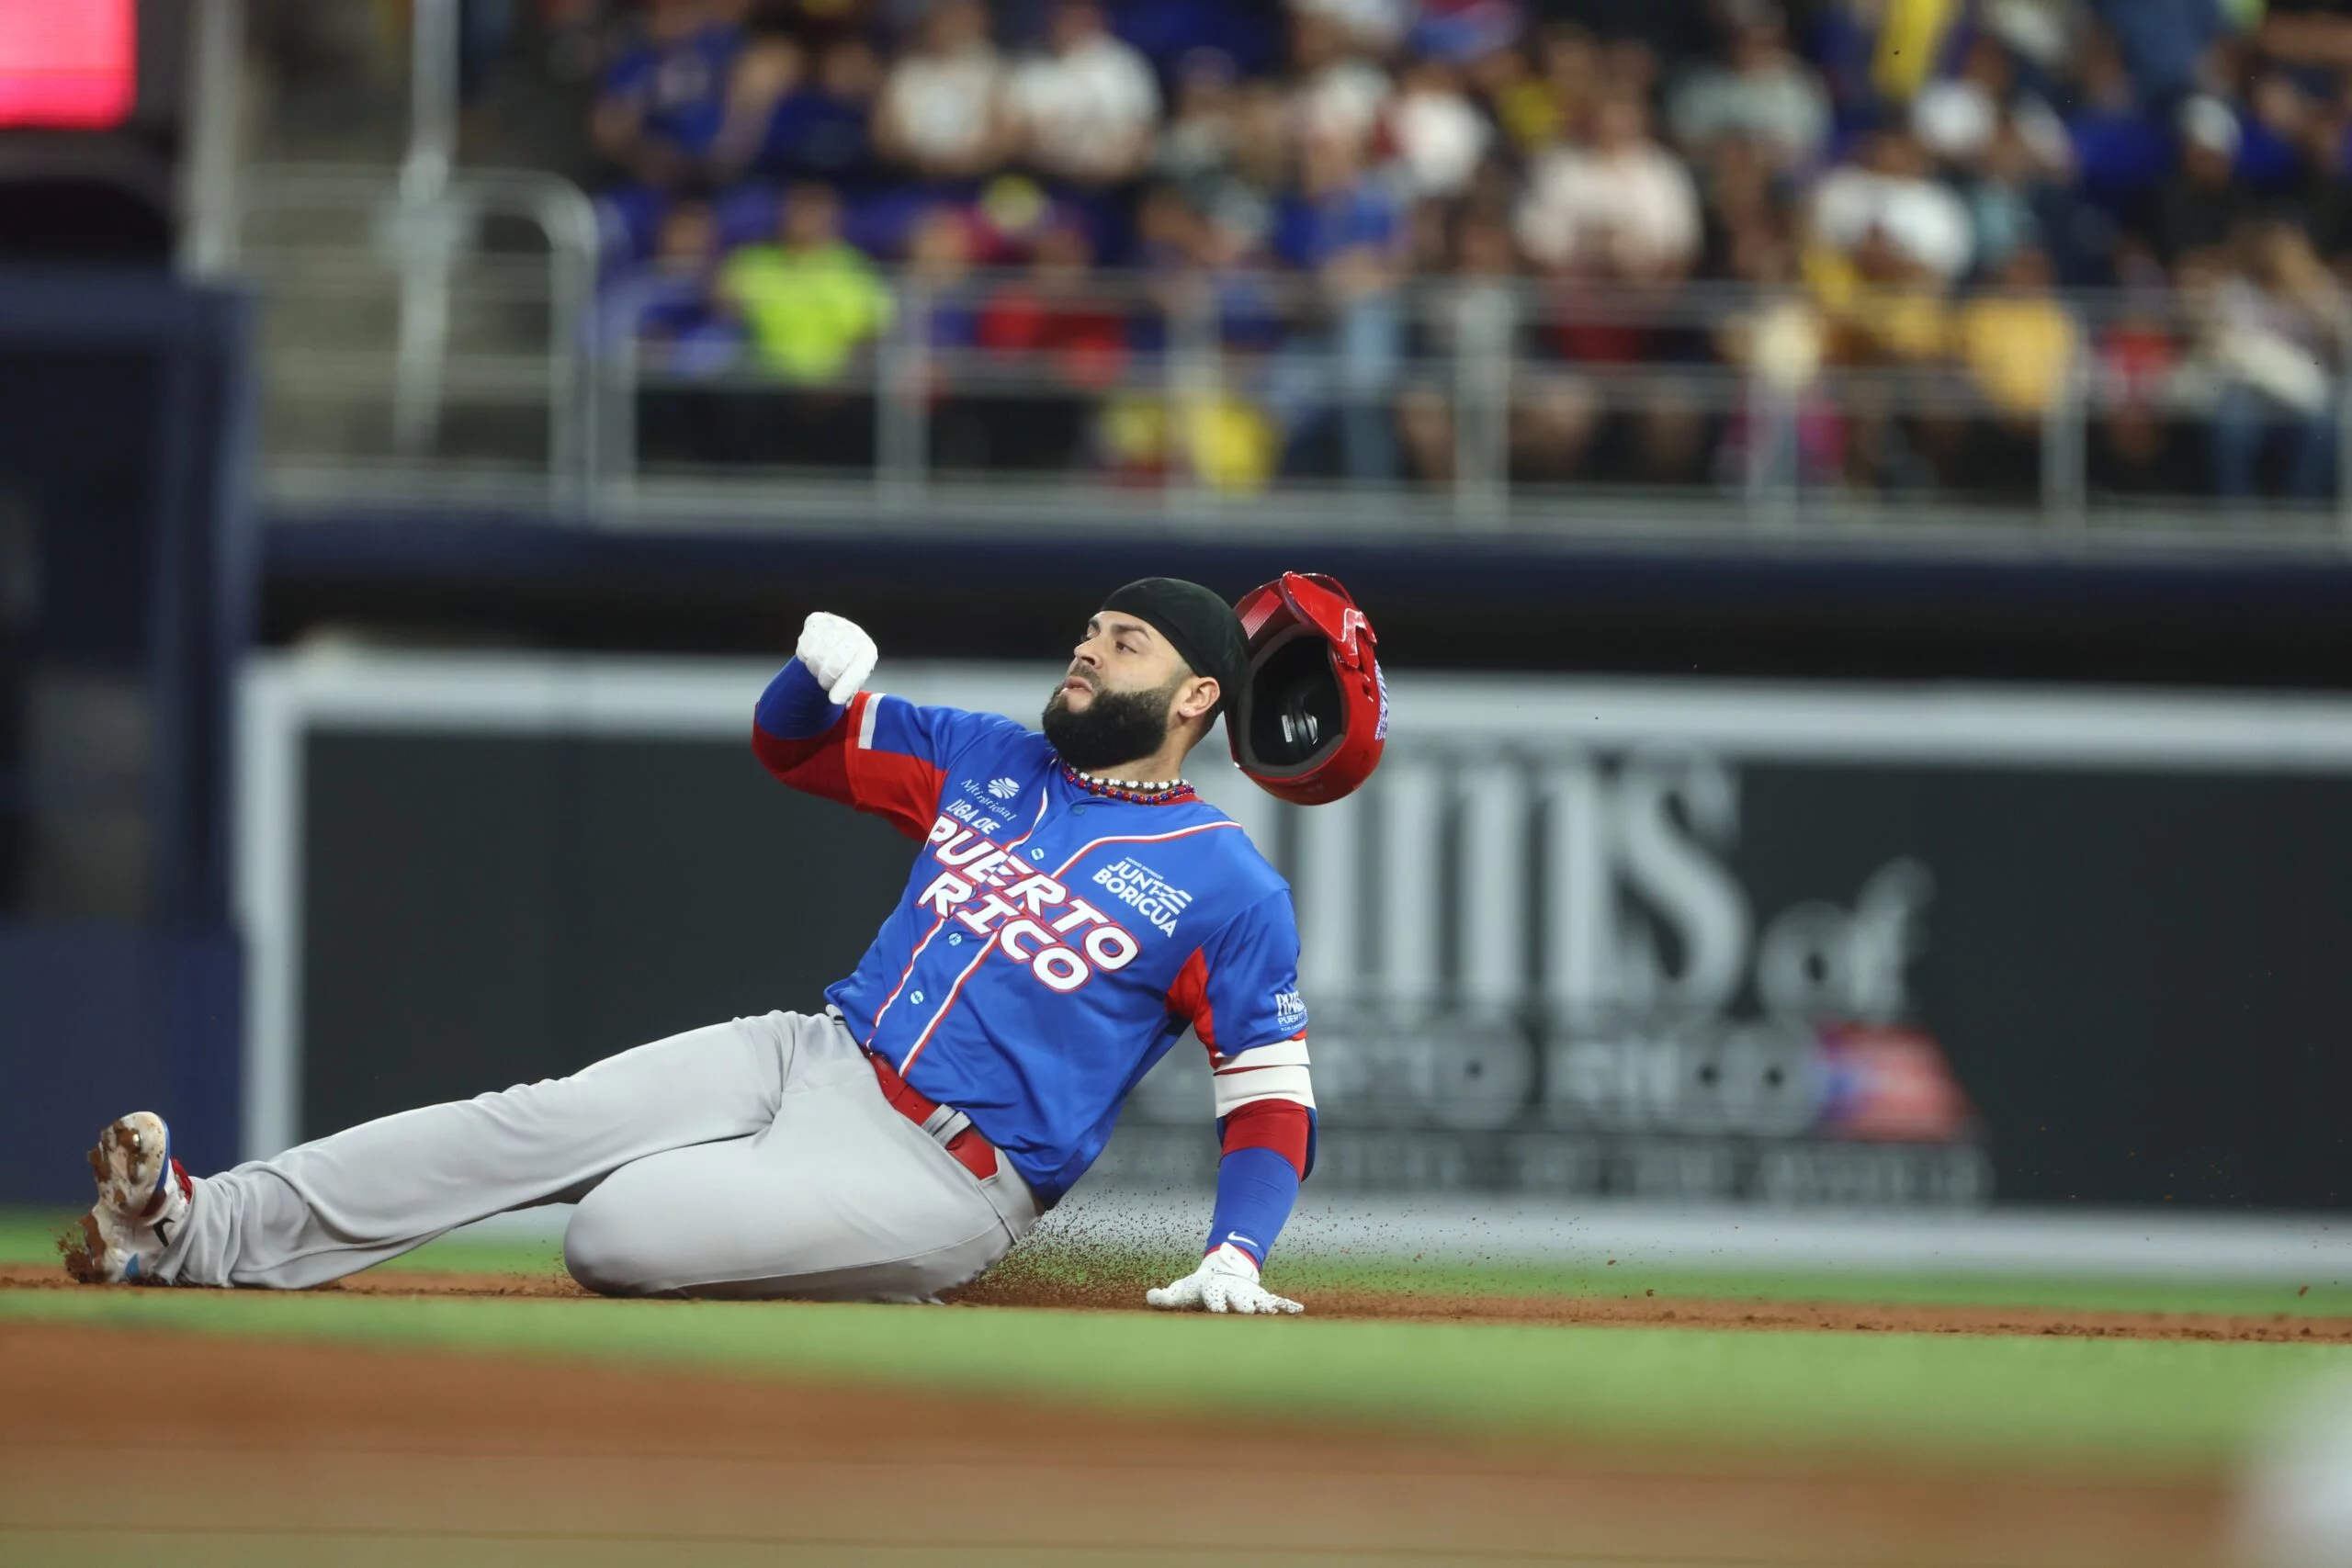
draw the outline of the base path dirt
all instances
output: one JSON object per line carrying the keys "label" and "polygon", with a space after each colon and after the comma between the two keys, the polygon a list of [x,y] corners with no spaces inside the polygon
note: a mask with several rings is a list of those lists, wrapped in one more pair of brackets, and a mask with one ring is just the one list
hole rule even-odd
{"label": "base path dirt", "polygon": [[[1308,1309],[1317,1318],[1510,1323],[1522,1325],[2109,1337],[2352,1344],[2352,1320],[2279,1314],[2245,1314],[2132,1312],[2000,1306],[1707,1299],[1653,1295],[1468,1295],[1360,1289],[1306,1292]],[[1141,1284],[1069,1285],[1019,1279],[981,1280],[955,1295],[959,1304],[1086,1310],[1134,1310],[1141,1307]]]}
{"label": "base path dirt", "polygon": [[2058,1562],[2095,1568],[2186,1568],[2217,1560],[2225,1508],[2214,1488],[2050,1474],[1939,1476],[1891,1469],[1561,1448],[1548,1443],[1114,1414],[967,1396],[539,1359],[0,1323],[0,1562],[259,1567],[324,1562],[471,1564],[952,1562],[958,1568],[1046,1563],[1610,1562],[1974,1568]]}
{"label": "base path dirt", "polygon": [[[1311,1314],[1318,1319],[1370,1319],[1574,1326],[1672,1327],[1771,1331],[1904,1333],[2299,1343],[2352,1343],[2352,1319],[2278,1313],[2253,1314],[2132,1312],[2019,1306],[1727,1300],[1648,1295],[1473,1295],[1358,1289],[1306,1292]],[[321,1289],[373,1295],[594,1298],[552,1265],[546,1272],[497,1274],[378,1269]],[[1144,1280],[1074,1285],[1016,1275],[989,1277],[950,1295],[956,1305],[1057,1310],[1143,1311]],[[0,1290],[78,1289],[55,1267],[0,1264]]]}

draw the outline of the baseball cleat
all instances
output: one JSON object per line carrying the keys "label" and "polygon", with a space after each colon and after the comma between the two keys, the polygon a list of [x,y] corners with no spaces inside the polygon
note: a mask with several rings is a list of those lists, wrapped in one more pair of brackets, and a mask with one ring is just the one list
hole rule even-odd
{"label": "baseball cleat", "polygon": [[156,1114],[141,1111],[119,1119],[104,1129],[88,1156],[97,1189],[97,1203],[59,1244],[68,1275],[83,1283],[141,1282],[149,1280],[187,1215],[192,1198],[191,1180],[170,1152],[168,1125]]}

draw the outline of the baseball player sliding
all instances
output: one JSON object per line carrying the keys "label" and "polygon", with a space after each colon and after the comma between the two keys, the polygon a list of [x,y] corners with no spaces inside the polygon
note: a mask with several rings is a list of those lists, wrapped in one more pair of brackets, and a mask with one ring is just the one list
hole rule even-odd
{"label": "baseball player sliding", "polygon": [[853,974],[828,990],[820,1011],[737,1019],[628,1050],[568,1077],[391,1115],[209,1178],[191,1179],[172,1157],[164,1121],[140,1111],[109,1124],[91,1156],[99,1199],[67,1245],[76,1280],[304,1288],[357,1271],[485,1215],[549,1202],[577,1202],[563,1245],[571,1276],[605,1294],[922,1300],[971,1279],[1004,1255],[1096,1160],[1128,1093],[1190,1026],[1210,1053],[1223,1151],[1206,1254],[1193,1270],[1146,1296],[1152,1307],[1251,1314],[1301,1312],[1260,1279],[1312,1161],[1316,1130],[1295,918],[1287,886],[1231,819],[1198,799],[1182,773],[1221,712],[1237,761],[1268,790],[1307,804],[1346,794],[1376,766],[1387,718],[1370,626],[1335,582],[1293,573],[1231,605],[1198,584],[1151,578],[1117,590],[1089,622],[1035,733],[1012,721],[864,692],[877,649],[849,620],[817,613],[756,705],[752,739],[759,761],[786,784],[882,817],[921,845],[902,896]]}

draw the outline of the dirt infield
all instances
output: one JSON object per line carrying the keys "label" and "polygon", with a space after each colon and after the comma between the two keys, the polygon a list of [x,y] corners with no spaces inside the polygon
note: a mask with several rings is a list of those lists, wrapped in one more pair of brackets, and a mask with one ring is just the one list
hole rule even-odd
{"label": "dirt infield", "polygon": [[[1724,1300],[1651,1295],[1460,1295],[1434,1292],[1356,1290],[1310,1292],[1309,1310],[1317,1317],[1561,1325],[2069,1337],[2352,1344],[2352,1319],[2310,1317],[2286,1314],[2245,1314],[2132,1312],[1969,1305]],[[1000,1281],[985,1279],[956,1295],[959,1304],[1092,1310],[1140,1309],[1140,1284],[1069,1286],[1019,1280]]]}
{"label": "dirt infield", "polygon": [[46,1325],[0,1325],[0,1562],[154,1563],[388,1562],[581,1564],[646,1561],[1006,1563],[1605,1562],[1987,1568],[2059,1562],[2092,1568],[2184,1568],[2216,1559],[2224,1509],[2214,1489],[2047,1475],[1939,1477],[1904,1471],[1602,1451],[1294,1425],[1143,1418],[961,1396],[539,1360]]}
{"label": "dirt infield", "polygon": [[[1369,1319],[1573,1326],[1618,1326],[1816,1332],[1915,1333],[2318,1344],[2352,1342],[2352,1319],[2281,1314],[2245,1314],[2132,1312],[2024,1307],[1727,1300],[1646,1295],[1464,1295],[1430,1292],[1358,1289],[1308,1292],[1310,1312],[1318,1319]],[[587,1292],[551,1265],[546,1272],[497,1274],[380,1270],[352,1277],[325,1290],[382,1295],[589,1298]],[[1145,1280],[1072,1285],[1015,1275],[987,1278],[952,1295],[956,1303],[966,1306],[1141,1312]],[[56,1269],[43,1266],[0,1265],[0,1289],[77,1289]]]}

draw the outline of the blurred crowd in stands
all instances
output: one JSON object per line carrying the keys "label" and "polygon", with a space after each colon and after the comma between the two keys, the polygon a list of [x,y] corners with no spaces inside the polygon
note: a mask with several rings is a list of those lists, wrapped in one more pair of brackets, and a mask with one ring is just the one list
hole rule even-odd
{"label": "blurred crowd in stands", "polygon": [[[2035,493],[2053,409],[2086,403],[2084,463],[2098,491],[2321,498],[2334,494],[2352,235],[2352,0],[640,0],[609,17],[590,135],[605,172],[606,333],[631,337],[660,388],[640,403],[649,459],[871,463],[878,348],[915,340],[933,467],[1004,471],[1091,470],[1150,483],[1175,468],[1238,491],[1299,475],[1371,485],[1453,483],[1464,453],[1491,455],[1510,483],[1734,483],[1769,460],[1808,485]],[[697,377],[765,377],[770,393],[696,391]],[[1217,367],[1195,384],[1180,373],[1189,347]]]}

